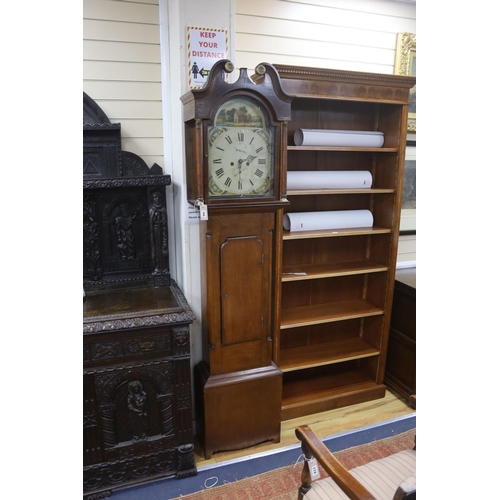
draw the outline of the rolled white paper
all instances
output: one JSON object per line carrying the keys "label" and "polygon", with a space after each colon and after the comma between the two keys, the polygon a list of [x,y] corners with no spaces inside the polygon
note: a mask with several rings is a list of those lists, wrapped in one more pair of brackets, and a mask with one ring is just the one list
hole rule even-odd
{"label": "rolled white paper", "polygon": [[335,229],[366,227],[373,227],[373,214],[368,210],[340,210],[336,211],[302,212],[290,213],[284,214],[283,225],[284,229],[292,232],[297,231],[322,230]]}
{"label": "rolled white paper", "polygon": [[381,147],[384,142],[384,133],[376,131],[355,131],[337,130],[315,129],[297,129],[294,134],[294,142],[296,146],[322,146],[326,147],[330,146],[345,147]]}
{"label": "rolled white paper", "polygon": [[372,185],[372,174],[368,171],[289,171],[287,174],[287,189],[291,190],[298,189],[335,189],[370,188]]}

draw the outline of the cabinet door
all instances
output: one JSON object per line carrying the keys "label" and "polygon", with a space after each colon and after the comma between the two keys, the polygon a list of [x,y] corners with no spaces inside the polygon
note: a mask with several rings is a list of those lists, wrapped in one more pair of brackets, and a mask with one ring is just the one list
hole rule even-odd
{"label": "cabinet door", "polygon": [[[170,475],[176,470],[178,441],[175,428],[176,414],[173,373],[174,369],[172,360],[157,360],[153,362],[108,365],[85,374],[84,381],[85,396],[91,395],[95,400],[88,410],[93,410],[92,414],[84,414],[88,423],[84,427],[84,463],[83,478],[84,492],[88,494],[111,489],[132,482],[143,481],[149,478]],[[90,418],[95,422],[90,425]]]}
{"label": "cabinet door", "polygon": [[271,312],[273,244],[275,213],[256,213],[213,216],[209,220],[207,230],[207,273],[208,339],[210,350],[210,370],[213,375],[268,366],[271,361]]}

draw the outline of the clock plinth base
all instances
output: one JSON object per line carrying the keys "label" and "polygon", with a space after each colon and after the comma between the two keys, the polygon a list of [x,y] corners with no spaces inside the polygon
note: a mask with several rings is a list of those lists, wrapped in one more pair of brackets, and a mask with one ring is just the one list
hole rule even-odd
{"label": "clock plinth base", "polygon": [[209,375],[207,363],[201,362],[195,368],[195,382],[198,414],[201,421],[200,428],[204,445],[205,458],[210,459],[213,453],[220,451],[228,451],[246,448],[267,441],[280,442],[281,416],[282,372],[274,364],[264,367],[218,375]]}

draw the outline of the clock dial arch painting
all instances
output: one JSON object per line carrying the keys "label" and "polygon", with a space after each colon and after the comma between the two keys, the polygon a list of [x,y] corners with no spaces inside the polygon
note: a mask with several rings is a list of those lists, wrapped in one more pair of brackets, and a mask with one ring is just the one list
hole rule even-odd
{"label": "clock dial arch painting", "polygon": [[208,138],[208,193],[210,198],[243,197],[266,197],[274,195],[274,187],[275,126],[271,125],[268,112],[258,100],[249,96],[240,95],[227,99],[217,110],[213,123],[207,130]]}

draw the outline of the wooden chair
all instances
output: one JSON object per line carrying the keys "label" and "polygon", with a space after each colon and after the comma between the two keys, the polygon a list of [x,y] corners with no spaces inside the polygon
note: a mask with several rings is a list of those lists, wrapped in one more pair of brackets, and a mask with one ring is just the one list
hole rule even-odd
{"label": "wooden chair", "polygon": [[[363,500],[411,500],[416,499],[416,447],[412,450],[405,450],[385,458],[348,470],[336,459],[320,439],[308,426],[304,425],[296,428],[296,435],[302,444],[302,450],[305,457],[304,466],[301,475],[302,484],[299,489],[298,500],[333,500],[340,499]],[[308,461],[314,457],[323,467],[330,477],[312,481]]]}

